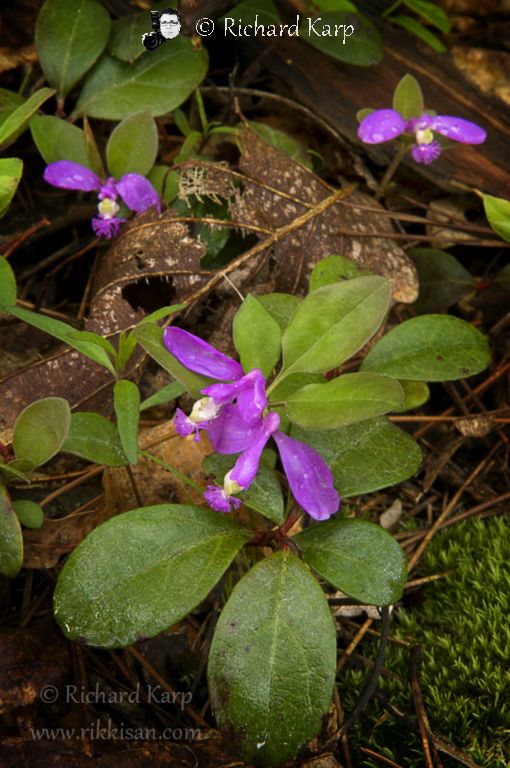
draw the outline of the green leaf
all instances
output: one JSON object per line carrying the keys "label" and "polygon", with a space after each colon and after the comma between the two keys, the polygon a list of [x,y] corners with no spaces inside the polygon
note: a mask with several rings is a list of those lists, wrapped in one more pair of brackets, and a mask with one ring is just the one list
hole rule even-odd
{"label": "green leaf", "polygon": [[384,375],[360,373],[348,373],[340,376],[326,383],[312,384],[301,389],[288,397],[285,404],[286,413],[291,422],[306,428],[319,429],[333,429],[384,414],[402,407],[404,400],[403,390],[398,381]]}
{"label": "green leaf", "polygon": [[288,326],[298,307],[302,302],[301,298],[291,294],[281,293],[275,293],[265,294],[257,297],[259,301],[265,309],[278,324],[283,332]]}
{"label": "green leaf", "polygon": [[[112,23],[112,29],[108,46],[108,51],[113,57],[127,62],[132,63],[144,55],[145,49],[141,42],[143,34],[151,31],[151,19],[148,11],[142,12],[135,12],[120,18]],[[163,2],[151,3],[151,10],[157,10],[160,12],[168,6],[167,0],[163,0]]]}
{"label": "green leaf", "polygon": [[4,149],[16,139],[26,128],[32,118],[45,101],[55,94],[55,90],[48,88],[42,88],[37,91],[21,105],[14,110],[0,126],[0,148]]}
{"label": "green leaf", "polygon": [[[4,257],[0,256],[0,311],[2,311],[9,305],[15,304],[17,292],[16,279],[13,271],[8,261]],[[0,169],[2,162],[0,159]]]}
{"label": "green leaf", "polygon": [[485,213],[492,229],[505,241],[510,242],[510,201],[485,194],[483,198]]}
{"label": "green leaf", "polygon": [[133,332],[138,342],[147,353],[154,359],[178,381],[184,385],[191,396],[197,399],[202,397],[201,390],[213,382],[212,380],[188,370],[167,350],[163,342],[163,330],[156,325],[148,322],[142,322]]}
{"label": "green leaf", "polygon": [[186,308],[186,304],[182,304],[177,304],[169,305],[162,307],[147,315],[140,321],[139,325],[143,323],[149,323],[156,324],[159,320],[164,319],[171,315]]}
{"label": "green leaf", "polygon": [[32,461],[37,467],[50,460],[61,448],[68,434],[71,418],[71,413],[68,401],[59,397],[50,397],[33,402],[25,408],[17,418],[14,426],[12,443],[17,458]]}
{"label": "green leaf", "polygon": [[260,302],[253,295],[247,295],[233,319],[233,336],[235,348],[239,354],[241,363],[245,372],[258,368],[268,377],[276,365],[280,357],[281,345],[281,332],[280,327]]}
{"label": "green leaf", "polygon": [[17,189],[22,175],[23,168],[23,164],[21,160],[17,158],[0,158],[0,219],[6,213]]}
{"label": "green leaf", "polygon": [[3,122],[26,100],[20,94],[0,87],[0,129]]}
{"label": "green leaf", "polygon": [[140,407],[140,393],[136,384],[126,379],[121,379],[115,383],[113,392],[114,398],[114,407],[117,419],[117,426],[123,450],[131,464],[136,464],[138,459],[138,430]]}
{"label": "green leaf", "polygon": [[399,82],[395,90],[393,97],[393,109],[400,113],[406,121],[414,117],[420,117],[424,111],[424,100],[421,88],[417,80],[411,74],[406,74]]}
{"label": "green leaf", "polygon": [[404,402],[401,408],[396,409],[396,413],[402,413],[418,407],[427,402],[430,396],[430,391],[428,386],[425,382],[419,381],[400,381],[404,394]]}
{"label": "green leaf", "polygon": [[416,266],[419,279],[419,296],[413,307],[418,313],[433,312],[445,310],[464,296],[467,292],[473,288],[475,281],[471,275],[454,256],[444,251],[426,248],[417,248],[408,251]]}
{"label": "green leaf", "polygon": [[413,18],[402,14],[398,14],[389,18],[390,21],[400,26],[413,34],[424,42],[436,52],[444,52],[447,50],[445,46],[436,35],[431,32],[419,22]]}
{"label": "green leaf", "polygon": [[10,314],[58,339],[100,365],[106,368],[115,376],[115,370],[109,356],[102,343],[103,339],[99,335],[88,332],[82,332],[63,322],[25,309],[17,306],[9,306],[8,310]]}
{"label": "green leaf", "polygon": [[142,402],[140,406],[140,412],[156,406],[164,404],[181,396],[186,390],[184,385],[177,381],[173,381]]}
{"label": "green leaf", "polygon": [[357,121],[360,122],[367,116],[375,111],[373,108],[364,108],[357,111],[356,116]]}
{"label": "green leaf", "polygon": [[317,17],[304,16],[299,29],[299,37],[310,45],[335,59],[355,65],[362,66],[371,66],[378,63],[382,60],[382,48],[380,35],[377,29],[369,19],[360,13],[345,12],[328,12]]}
{"label": "green leaf", "polygon": [[111,21],[107,12],[101,4],[92,0],[46,0],[38,15],[35,32],[35,41],[41,66],[49,83],[57,89],[60,97],[65,97],[73,87],[93,65],[106,46],[109,37]]}
{"label": "green leaf", "polygon": [[506,291],[510,292],[510,263],[497,272],[495,276],[494,280]]}
{"label": "green leaf", "polygon": [[362,364],[361,368],[387,374],[401,380],[442,381],[460,379],[480,372],[489,365],[491,358],[488,342],[485,336],[470,324],[453,316],[432,314],[413,318],[400,324],[383,337],[369,352]]}
{"label": "green leaf", "polygon": [[290,135],[270,125],[253,121],[248,121],[248,125],[260,136],[268,143],[288,155],[301,164],[310,169],[312,168],[312,163],[310,158],[305,152],[300,143]]}
{"label": "green leaf", "polygon": [[[283,494],[277,474],[273,469],[265,466],[261,463],[256,477],[247,491],[236,494],[246,506],[258,512],[279,525],[285,521],[285,512]],[[238,457],[230,455],[209,454],[203,462],[203,468],[206,474],[211,474],[219,484],[223,484],[223,478],[233,467]]]}
{"label": "green leaf", "polygon": [[148,110],[154,116],[162,115],[174,109],[184,102],[201,82],[207,71],[208,62],[206,48],[195,50],[190,39],[181,36],[145,55],[133,64],[122,62],[105,55],[100,59],[88,77],[81,92],[76,106],[75,115],[85,114],[91,117],[113,120],[120,120],[138,110]]}
{"label": "green leaf", "polygon": [[23,563],[23,539],[20,524],[17,516],[14,511],[8,494],[4,486],[0,485],[0,574],[12,579],[17,575],[21,568]]}
{"label": "green leaf", "polygon": [[[450,30],[451,25],[447,15],[437,4],[423,0],[403,0],[404,5],[418,14],[427,21],[438,28],[442,32],[447,34]],[[416,115],[413,116],[418,116],[421,112]]]}
{"label": "green leaf", "polygon": [[321,384],[325,382],[325,377],[321,374],[295,373],[287,376],[282,379],[276,385],[273,390],[273,385],[270,385],[266,391],[270,402],[272,403],[285,401],[293,394],[299,390],[311,384]]}
{"label": "green leaf", "polygon": [[351,13],[356,13],[357,11],[356,6],[348,0],[313,0],[313,5],[317,7],[319,10],[328,12],[331,11],[343,11]]}
{"label": "green leaf", "polygon": [[383,416],[344,427],[334,431],[312,431],[293,426],[291,436],[309,444],[321,454],[332,470],[336,487],[344,498],[370,492],[394,485],[412,476],[418,469],[421,463],[421,453],[417,444],[410,435],[392,424]]}
{"label": "green leaf", "polygon": [[155,162],[158,150],[158,129],[149,111],[140,111],[130,115],[117,125],[111,134],[106,147],[106,153],[108,169],[116,179],[127,173],[137,173],[143,176],[149,173]]}
{"label": "green leaf", "polygon": [[358,265],[351,260],[339,255],[331,255],[319,261],[314,267],[311,273],[309,287],[310,292],[327,285],[335,284],[343,280],[370,274],[365,270],[360,269]]}
{"label": "green leaf", "polygon": [[179,192],[179,177],[178,173],[167,166],[157,165],[148,173],[147,177],[158,193],[160,197],[168,203],[174,201]]}
{"label": "green leaf", "polygon": [[356,278],[315,290],[300,304],[282,338],[285,375],[300,371],[318,373],[334,369],[357,352],[370,339],[380,326],[388,309],[391,295],[391,284],[389,280],[376,276]]}
{"label": "green leaf", "polygon": [[291,551],[277,553],[261,561],[236,585],[217,623],[209,657],[208,678],[212,708],[219,726],[236,744],[247,763],[267,766],[281,766],[318,732],[322,718],[330,704],[336,669],[336,636],[334,624],[323,592],[307,567]]}
{"label": "green leaf", "polygon": [[406,561],[403,551],[392,535],[378,525],[363,520],[343,519],[334,519],[311,527],[293,537],[293,541],[301,548],[305,561],[337,589],[365,604],[380,606],[389,605],[400,599],[406,579]]}
{"label": "green leaf", "polygon": [[13,509],[18,518],[19,522],[24,526],[28,528],[41,528],[45,518],[44,512],[40,505],[30,500],[17,500],[13,502]]}
{"label": "green leaf", "polygon": [[60,574],[54,596],[55,616],[65,634],[71,639],[81,638],[91,645],[114,648],[128,646],[143,637],[153,637],[182,619],[204,599],[230,564],[239,549],[251,537],[251,532],[243,529],[230,519],[207,509],[181,505],[159,505],[137,509],[112,518],[89,534],[71,555]]}
{"label": "green leaf", "polygon": [[30,123],[31,134],[39,152],[47,164],[60,160],[69,160],[94,170],[90,160],[85,133],[82,129],[68,122],[57,117],[44,115],[33,117]]}
{"label": "green leaf", "polygon": [[9,483],[13,478],[25,482],[29,483],[30,479],[27,473],[36,467],[32,462],[22,462],[25,464],[30,464],[30,470],[22,471],[18,466],[18,464],[23,463],[16,460],[11,461],[7,464],[0,460],[0,486],[2,482]]}
{"label": "green leaf", "polygon": [[68,435],[62,447],[61,451],[73,454],[92,462],[115,467],[127,465],[129,462],[123,450],[118,432],[114,424],[104,417],[96,413],[81,412],[72,414]]}

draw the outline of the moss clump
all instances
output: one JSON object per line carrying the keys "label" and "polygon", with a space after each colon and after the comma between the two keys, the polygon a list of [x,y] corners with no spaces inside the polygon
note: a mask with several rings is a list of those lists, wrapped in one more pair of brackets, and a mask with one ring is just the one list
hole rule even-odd
{"label": "moss clump", "polygon": [[[426,586],[424,603],[410,610],[399,609],[391,631],[393,636],[422,647],[423,657],[420,681],[431,729],[450,740],[484,768],[507,768],[510,763],[510,525],[504,517],[466,522],[438,533],[428,549],[420,569],[421,576],[449,570],[450,576]],[[349,737],[358,766],[381,767],[357,749],[361,746],[369,746],[408,768],[423,768],[423,752],[418,734],[413,733],[401,720],[388,715],[377,700],[367,710]],[[407,648],[390,643],[384,665],[396,675],[384,678],[381,685],[391,702],[406,713],[414,714],[409,682],[409,653]],[[353,707],[366,673],[352,669],[342,687],[346,711]],[[444,767],[461,765],[457,760],[443,756]],[[368,656],[376,651],[367,643],[363,650]]]}

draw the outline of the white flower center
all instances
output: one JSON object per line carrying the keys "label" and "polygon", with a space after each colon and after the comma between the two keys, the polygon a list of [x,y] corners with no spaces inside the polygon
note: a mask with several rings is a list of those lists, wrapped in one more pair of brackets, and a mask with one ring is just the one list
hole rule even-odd
{"label": "white flower center", "polygon": [[224,492],[229,496],[239,492],[243,490],[242,486],[239,485],[235,480],[231,480],[230,475],[232,470],[226,474],[224,478]]}
{"label": "white flower center", "polygon": [[219,405],[210,397],[205,397],[195,402],[189,418],[193,423],[200,423],[204,421],[210,421],[216,417],[221,409],[221,405]]}
{"label": "white flower center", "polygon": [[109,219],[114,218],[120,209],[118,204],[113,200],[109,198],[105,198],[98,204],[98,208],[99,212],[105,219]]}
{"label": "white flower center", "polygon": [[433,132],[429,127],[424,129],[420,129],[416,131],[416,141],[418,145],[426,144],[430,144],[434,140],[434,136]]}

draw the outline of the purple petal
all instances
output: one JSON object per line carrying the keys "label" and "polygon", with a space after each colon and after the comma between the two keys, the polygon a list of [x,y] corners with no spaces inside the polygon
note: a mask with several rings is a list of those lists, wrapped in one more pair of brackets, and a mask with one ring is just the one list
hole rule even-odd
{"label": "purple petal", "polygon": [[238,509],[241,504],[241,500],[235,497],[227,494],[221,487],[214,485],[209,485],[203,495],[204,498],[210,507],[216,511],[224,513],[229,513],[231,508]]}
{"label": "purple petal", "polygon": [[112,200],[116,200],[117,196],[116,182],[113,177],[109,177],[105,183],[101,187],[98,196],[99,200],[108,199]]}
{"label": "purple petal", "polygon": [[401,115],[397,111],[389,109],[377,110],[366,116],[361,122],[358,129],[358,136],[363,143],[372,144],[377,144],[397,138],[406,129],[407,123]]}
{"label": "purple petal", "polygon": [[222,409],[219,415],[209,423],[208,435],[214,451],[221,454],[233,454],[242,452],[252,443],[260,428],[260,423],[255,426],[250,426],[240,415],[237,405],[226,405]]}
{"label": "purple petal", "polygon": [[164,330],[164,342],[167,348],[181,364],[190,370],[215,379],[224,380],[235,380],[243,377],[243,370],[240,364],[222,353],[195,335],[176,327],[169,327]]}
{"label": "purple petal", "polygon": [[267,405],[267,399],[265,391],[265,379],[260,369],[255,369],[231,384],[213,384],[200,391],[213,398],[216,403],[221,404],[231,403],[236,397],[240,415],[249,424],[254,424],[259,421]]}
{"label": "purple petal", "polygon": [[451,116],[437,116],[432,118],[431,127],[433,130],[450,139],[461,143],[470,144],[479,144],[484,142],[487,136],[486,131],[476,124],[462,118]]}
{"label": "purple petal", "polygon": [[271,436],[279,427],[280,419],[277,413],[272,412],[265,417],[255,437],[248,448],[243,452],[236,462],[232,470],[228,473],[230,480],[235,482],[244,490],[250,486],[257,474],[261,455],[264,448]]}
{"label": "purple petal", "polygon": [[104,217],[100,215],[92,218],[91,223],[93,231],[97,236],[106,238],[107,240],[118,236],[120,224],[125,222],[127,220],[116,217]]}
{"label": "purple petal", "polygon": [[158,194],[150,182],[144,177],[135,173],[130,173],[123,176],[116,184],[116,188],[119,195],[130,210],[140,213],[155,205],[160,212],[160,200]]}
{"label": "purple petal", "polygon": [[340,497],[333,485],[333,476],[328,466],[319,454],[312,448],[306,444],[289,437],[278,430],[273,436],[277,444],[282,462],[293,496],[303,509],[313,518],[317,520],[325,520],[338,511],[340,502]]}
{"label": "purple petal", "polygon": [[433,141],[428,144],[414,144],[411,149],[411,154],[416,163],[428,165],[439,157],[441,153],[441,144],[437,141]]}
{"label": "purple petal", "polygon": [[71,161],[62,160],[49,164],[44,171],[44,180],[54,186],[61,188],[84,191],[92,191],[97,190],[101,187],[102,181],[94,172],[80,164]]}

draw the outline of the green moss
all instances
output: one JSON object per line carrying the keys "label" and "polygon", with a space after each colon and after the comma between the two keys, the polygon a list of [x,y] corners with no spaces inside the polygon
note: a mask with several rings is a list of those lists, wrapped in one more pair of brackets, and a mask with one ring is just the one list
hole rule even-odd
{"label": "green moss", "polygon": [[[427,550],[420,571],[421,576],[449,570],[450,576],[429,584],[422,604],[410,610],[399,609],[391,630],[392,636],[422,646],[423,658],[420,681],[431,728],[465,751],[473,760],[486,768],[508,768],[510,756],[510,523],[501,517],[467,522],[445,530],[436,536]],[[360,746],[369,746],[408,768],[423,768],[423,754],[420,739],[401,720],[388,715],[379,702],[373,702],[349,736],[356,765],[377,768],[381,766],[358,751]],[[415,714],[409,684],[409,648],[389,644],[385,666],[395,675],[384,679],[381,685],[392,703],[408,714]],[[346,711],[353,707],[366,673],[351,669],[341,687]],[[374,656],[375,645],[368,641],[363,648],[364,654]],[[444,756],[444,766],[459,766],[459,761]]]}

